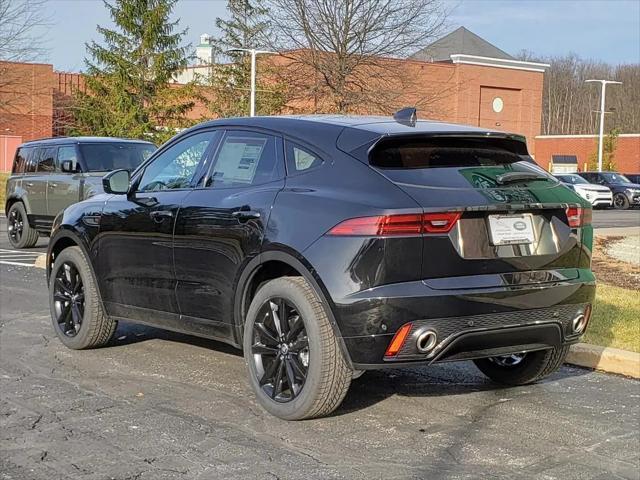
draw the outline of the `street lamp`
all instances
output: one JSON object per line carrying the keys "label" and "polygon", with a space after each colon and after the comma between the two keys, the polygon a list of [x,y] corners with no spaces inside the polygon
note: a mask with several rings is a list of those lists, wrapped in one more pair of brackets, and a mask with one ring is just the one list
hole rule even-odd
{"label": "street lamp", "polygon": [[585,83],[600,83],[601,85],[600,119],[599,131],[598,154],[598,171],[602,172],[603,148],[604,122],[605,116],[605,108],[606,86],[608,84],[622,84],[622,82],[608,80],[590,79],[585,81]]}
{"label": "street lamp", "polygon": [[256,75],[256,56],[259,54],[273,54],[278,52],[272,52],[272,51],[252,49],[238,48],[234,48],[226,51],[225,53],[238,52],[243,52],[250,53],[251,57],[251,78],[250,101],[250,115],[251,117],[255,116]]}

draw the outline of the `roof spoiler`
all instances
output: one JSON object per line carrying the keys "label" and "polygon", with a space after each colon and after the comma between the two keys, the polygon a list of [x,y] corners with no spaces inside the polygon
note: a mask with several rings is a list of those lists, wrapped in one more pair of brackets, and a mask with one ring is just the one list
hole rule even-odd
{"label": "roof spoiler", "polygon": [[415,127],[417,119],[417,113],[416,108],[412,107],[405,107],[398,111],[393,114],[393,119],[397,122],[406,126]]}

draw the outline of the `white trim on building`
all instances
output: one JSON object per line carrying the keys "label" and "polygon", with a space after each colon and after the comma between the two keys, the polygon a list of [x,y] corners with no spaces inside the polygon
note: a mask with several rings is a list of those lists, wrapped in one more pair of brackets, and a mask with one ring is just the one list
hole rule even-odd
{"label": "white trim on building", "polygon": [[495,58],[463,54],[452,54],[450,57],[453,63],[487,66],[510,69],[540,72],[544,72],[551,64],[504,59]]}

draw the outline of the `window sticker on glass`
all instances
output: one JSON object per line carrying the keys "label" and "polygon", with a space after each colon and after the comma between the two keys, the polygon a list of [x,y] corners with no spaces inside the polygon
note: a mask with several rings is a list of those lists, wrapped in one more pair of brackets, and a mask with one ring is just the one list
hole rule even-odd
{"label": "window sticker on glass", "polygon": [[249,184],[253,181],[259,161],[268,139],[228,137],[225,141],[218,156],[218,159],[215,165],[213,175],[215,181],[221,181],[225,183],[238,183]]}

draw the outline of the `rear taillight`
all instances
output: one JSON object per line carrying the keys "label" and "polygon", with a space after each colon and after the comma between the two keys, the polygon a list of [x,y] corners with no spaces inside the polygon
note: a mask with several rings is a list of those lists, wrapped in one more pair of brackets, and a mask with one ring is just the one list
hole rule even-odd
{"label": "rear taillight", "polygon": [[447,213],[427,213],[423,215],[423,227],[425,233],[447,233],[450,231],[461,216],[461,212],[449,212]]}
{"label": "rear taillight", "polygon": [[405,235],[419,235],[423,233],[448,233],[460,217],[460,212],[450,212],[446,213],[405,214],[365,217],[350,219],[344,221],[329,230],[328,235],[339,236],[382,236]]}
{"label": "rear taillight", "polygon": [[397,331],[387,349],[385,353],[385,357],[391,357],[397,355],[397,354],[405,343],[406,339],[412,328],[412,323],[408,323],[404,325]]}
{"label": "rear taillight", "polygon": [[578,228],[578,227],[590,225],[592,221],[592,208],[574,207],[568,207],[566,210],[568,225],[572,228]]}

